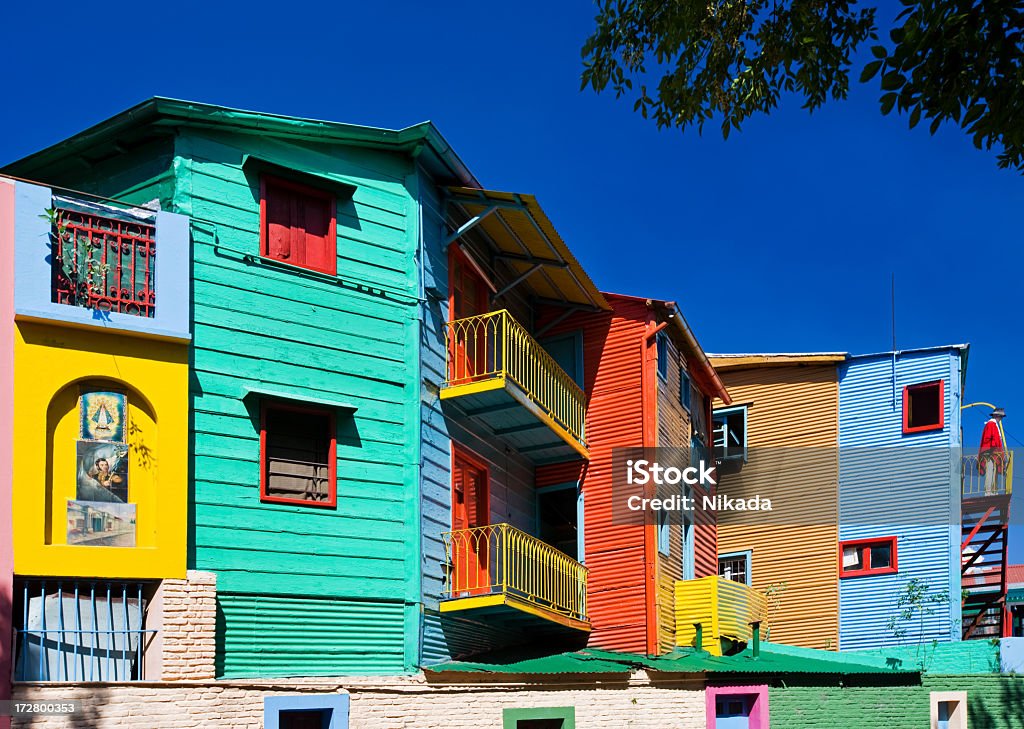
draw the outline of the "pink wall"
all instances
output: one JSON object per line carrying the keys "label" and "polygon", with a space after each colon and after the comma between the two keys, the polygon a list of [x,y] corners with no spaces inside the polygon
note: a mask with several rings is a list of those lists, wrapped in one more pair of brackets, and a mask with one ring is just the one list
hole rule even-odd
{"label": "pink wall", "polygon": [[768,689],[766,684],[743,684],[739,685],[719,686],[708,686],[705,691],[706,701],[706,725],[708,729],[716,729],[716,699],[721,696],[752,697],[753,703],[748,724],[749,729],[769,729]]}
{"label": "pink wall", "polygon": [[[14,214],[15,186],[11,181],[0,179],[0,699],[11,698],[12,654],[13,543],[12,530],[13,428],[14,338]],[[10,718],[0,716],[0,729],[10,729]]]}

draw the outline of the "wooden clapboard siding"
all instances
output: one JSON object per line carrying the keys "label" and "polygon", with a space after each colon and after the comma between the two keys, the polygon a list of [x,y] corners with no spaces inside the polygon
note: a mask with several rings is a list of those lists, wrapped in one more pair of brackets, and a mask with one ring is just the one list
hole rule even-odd
{"label": "wooden clapboard siding", "polygon": [[726,511],[718,513],[718,553],[751,550],[752,587],[761,591],[774,584],[786,583],[778,608],[769,616],[771,641],[822,649],[838,647],[838,571],[836,554],[838,533],[838,380],[836,366],[822,366],[753,367],[739,370],[723,369],[719,372],[736,405],[748,404],[748,434],[749,460],[738,473],[724,473],[720,478],[719,493],[744,498],[758,495],[772,499],[773,514],[753,517]]}
{"label": "wooden clapboard siding", "polygon": [[[442,245],[446,226],[438,190],[421,169],[417,184],[423,220],[424,252],[424,286],[442,293],[444,297],[429,299],[423,308],[419,343],[422,371],[420,399],[421,469],[421,494],[422,594],[426,613],[422,651],[423,663],[428,664],[497,649],[523,641],[522,631],[509,626],[493,625],[456,615],[437,613],[442,593],[445,556],[442,534],[452,528],[451,501],[452,445],[471,453],[488,468],[490,523],[508,523],[530,534],[537,532],[537,507],[533,464],[516,452],[509,450],[472,420],[461,414],[452,402],[440,402],[438,394],[445,377],[445,323],[448,318],[448,257]],[[521,321],[529,322],[527,304],[512,296],[510,307]]]}

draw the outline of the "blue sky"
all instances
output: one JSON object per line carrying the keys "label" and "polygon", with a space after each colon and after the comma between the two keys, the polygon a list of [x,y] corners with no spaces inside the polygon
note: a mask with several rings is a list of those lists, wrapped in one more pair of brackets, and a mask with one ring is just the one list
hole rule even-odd
{"label": "blue sky", "polygon": [[[595,14],[590,2],[426,3],[397,1],[386,5],[302,3],[287,13],[265,11],[250,3],[105,4],[102,12],[85,3],[12,4],[0,35],[6,59],[4,114],[0,114],[0,162],[8,162],[74,133],[154,94],[293,115],[391,127],[432,119],[487,187],[534,193],[600,288],[677,300],[708,351],[883,351],[890,346],[890,274],[896,272],[898,345],[903,348],[970,341],[967,399],[997,402],[1007,409],[1006,430],[1024,442],[1024,386],[1017,374],[1023,353],[1016,282],[1024,264],[1020,219],[1024,179],[996,167],[994,154],[976,151],[957,130],[907,130],[905,118],[879,116],[876,88],[853,83],[850,99],[809,114],[788,102],[771,116],[753,120],[724,143],[719,136],[658,130],[621,100],[579,91],[580,49]],[[978,408],[965,412],[965,442],[976,443],[986,414]],[[1013,559],[1024,563],[1024,527],[1014,538]],[[1024,513],[1024,500],[1016,499],[1017,522]]]}

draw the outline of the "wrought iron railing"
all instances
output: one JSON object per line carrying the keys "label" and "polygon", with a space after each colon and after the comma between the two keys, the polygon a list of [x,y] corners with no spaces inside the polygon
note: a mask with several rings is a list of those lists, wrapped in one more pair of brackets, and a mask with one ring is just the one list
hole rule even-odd
{"label": "wrought iron railing", "polygon": [[59,303],[150,318],[155,316],[155,227],[141,222],[134,222],[73,210],[57,209],[53,219],[52,238],[52,301]]}
{"label": "wrought iron railing", "polygon": [[1013,466],[1013,450],[1001,450],[980,458],[975,454],[962,456],[962,493],[964,497],[979,497],[1012,494]]}
{"label": "wrought iron railing", "polygon": [[147,584],[137,582],[101,582],[89,580],[25,579],[20,582],[16,602],[20,603],[14,613],[16,624],[15,639],[17,655],[13,679],[23,681],[136,681],[144,679],[144,660],[146,647],[158,631],[145,627]]}
{"label": "wrought iron railing", "polygon": [[587,621],[587,567],[540,540],[508,524],[503,523],[443,533],[446,555],[444,597],[448,599],[497,594],[510,595],[576,620]]}
{"label": "wrought iron railing", "polygon": [[446,388],[504,377],[513,382],[561,427],[585,447],[586,395],[569,374],[564,371],[534,338],[505,309],[481,315],[452,321],[446,324],[448,345]]}

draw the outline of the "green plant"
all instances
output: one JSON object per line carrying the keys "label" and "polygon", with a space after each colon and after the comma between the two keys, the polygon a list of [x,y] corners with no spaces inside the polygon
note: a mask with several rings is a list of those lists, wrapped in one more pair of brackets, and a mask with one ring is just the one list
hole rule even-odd
{"label": "green plant", "polygon": [[937,606],[948,605],[950,601],[949,593],[945,591],[933,593],[927,581],[915,577],[910,579],[899,594],[896,605],[896,612],[888,620],[887,627],[894,637],[901,642],[907,636],[910,626],[917,624],[918,659],[921,660],[921,648],[924,635],[924,624],[927,617],[935,613]]}
{"label": "green plant", "polygon": [[60,209],[53,207],[45,209],[39,217],[50,222],[50,253],[59,264],[64,277],[68,282],[71,292],[69,303],[87,308],[93,308],[95,299],[103,295],[106,277],[110,269],[109,265],[100,261],[96,254],[103,243],[95,243],[86,238],[75,235],[68,225]]}
{"label": "green plant", "polygon": [[767,610],[765,636],[765,640],[770,640],[770,635],[774,620],[781,606],[782,596],[787,588],[787,582],[772,583],[765,587],[763,591],[766,598],[767,606]]}

